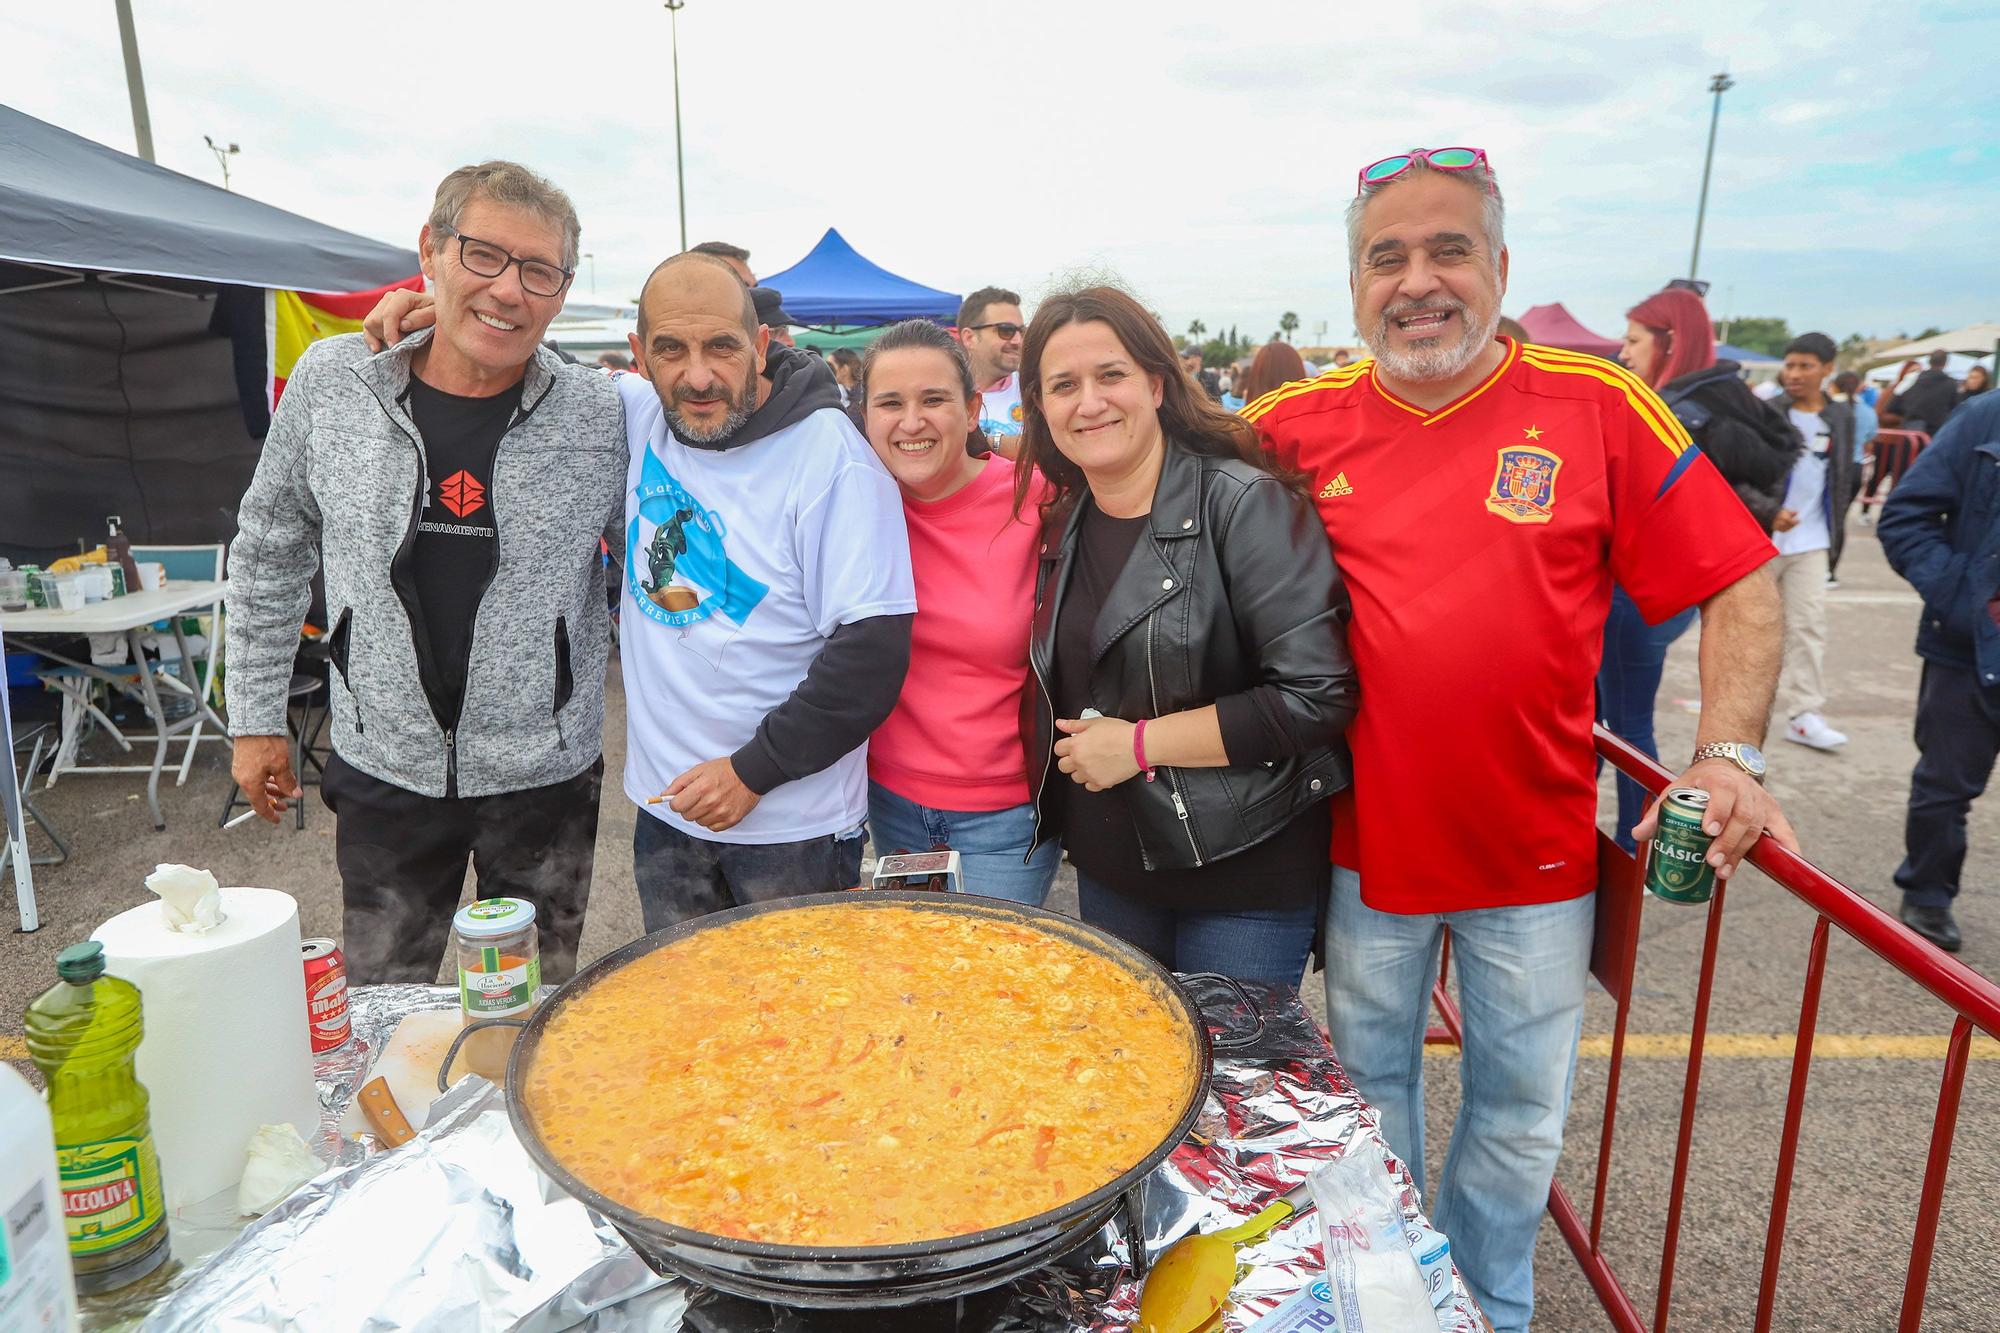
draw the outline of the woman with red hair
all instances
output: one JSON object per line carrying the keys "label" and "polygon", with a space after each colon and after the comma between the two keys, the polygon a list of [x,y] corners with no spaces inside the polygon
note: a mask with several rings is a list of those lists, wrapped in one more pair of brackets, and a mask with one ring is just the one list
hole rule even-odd
{"label": "woman with red hair", "polygon": [[1628,324],[1619,360],[1657,391],[1768,533],[1781,506],[1789,474],[1802,446],[1782,412],[1755,397],[1743,380],[1738,362],[1716,359],[1712,322],[1701,298],[1687,289],[1670,288],[1654,294],[1628,311]]}
{"label": "woman with red hair", "polygon": [[[1620,360],[1655,389],[1768,533],[1781,506],[1789,473],[1803,445],[1782,413],[1750,392],[1735,361],[1716,359],[1712,322],[1701,298],[1687,289],[1670,288],[1654,294],[1630,310]],[[1658,756],[1654,732],[1655,703],[1667,650],[1694,619],[1693,607],[1657,625],[1648,625],[1623,589],[1614,587],[1598,679],[1599,711],[1606,727],[1649,755]],[[1644,813],[1644,793],[1636,783],[1619,776],[1617,841],[1630,852],[1635,847],[1629,831]]]}
{"label": "woman with red hair", "polygon": [[1257,352],[1239,390],[1246,407],[1285,383],[1306,379],[1305,365],[1300,355],[1290,344],[1274,339]]}

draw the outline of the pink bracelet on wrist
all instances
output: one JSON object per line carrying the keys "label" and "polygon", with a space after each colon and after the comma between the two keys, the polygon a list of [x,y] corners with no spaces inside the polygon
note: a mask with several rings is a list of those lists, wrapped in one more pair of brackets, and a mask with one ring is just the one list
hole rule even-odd
{"label": "pink bracelet on wrist", "polygon": [[1156,775],[1152,767],[1148,764],[1144,748],[1144,736],[1147,720],[1142,718],[1134,724],[1133,745],[1133,752],[1138,769],[1149,783],[1156,780]]}

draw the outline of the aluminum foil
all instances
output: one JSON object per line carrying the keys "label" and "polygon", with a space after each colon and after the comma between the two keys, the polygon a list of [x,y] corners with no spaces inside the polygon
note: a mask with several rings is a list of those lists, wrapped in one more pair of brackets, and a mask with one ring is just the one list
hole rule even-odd
{"label": "aluminum foil", "polygon": [[352,1041],[315,1061],[322,1122],[308,1144],[333,1166],[260,1220],[237,1219],[197,1272],[175,1235],[176,1258],[184,1267],[143,1322],[126,1325],[146,1330],[325,1329],[421,1330],[504,1329],[533,1333],[570,1329],[678,1328],[686,1293],[654,1276],[607,1223],[550,1185],[532,1163],[508,1124],[502,1090],[476,1077],[463,1079],[434,1108],[432,1121],[410,1146],[388,1155],[369,1137],[343,1139],[339,1126],[373,1059],[405,1017],[420,1010],[457,1008],[457,990],[427,984],[351,988]]}
{"label": "aluminum foil", "polygon": [[607,1224],[546,1181],[511,1131],[501,1089],[469,1075],[432,1107],[432,1123],[411,1143],[317,1178],[256,1223],[144,1322],[145,1333],[183,1330],[222,1333],[256,1330],[515,1330],[532,1333],[584,1327],[608,1330],[677,1325],[684,1296],[655,1277]]}
{"label": "aluminum foil", "polygon": [[[349,988],[353,1038],[337,1050],[315,1057],[314,1068],[320,1119],[316,1126],[296,1126],[306,1144],[330,1168],[351,1166],[363,1160],[375,1145],[343,1138],[340,1126],[345,1112],[357,1094],[374,1051],[385,1045],[402,1019],[419,1010],[455,1007],[459,1002],[455,988],[429,985],[381,985]],[[116,1333],[135,1328],[165,1298],[185,1286],[253,1220],[237,1212],[235,1186],[169,1215],[171,1260],[148,1278],[125,1288],[80,1300],[81,1328],[87,1333]]]}
{"label": "aluminum foil", "polygon": [[[1182,1235],[1234,1225],[1259,1211],[1321,1164],[1354,1150],[1381,1154],[1397,1187],[1405,1220],[1425,1221],[1417,1186],[1380,1137],[1376,1113],[1362,1103],[1299,997],[1288,989],[1247,983],[1265,1029],[1247,1049],[1217,1054],[1208,1103],[1189,1138],[1146,1182],[1143,1201],[1146,1252],[1153,1256]],[[1083,1253],[1016,1283],[1025,1303],[1042,1317],[1035,1333],[1127,1333],[1136,1318],[1139,1289],[1123,1228],[1113,1224]],[[1221,1327],[1241,1333],[1292,1295],[1325,1276],[1317,1214],[1306,1213],[1238,1251],[1239,1277]],[[1481,1333],[1484,1325],[1460,1275],[1454,1269],[1450,1295],[1436,1310],[1440,1333]],[[1203,1011],[1220,1018],[1222,1006],[1203,994]]]}
{"label": "aluminum foil", "polygon": [[[535,1169],[508,1124],[502,1091],[475,1077],[456,1084],[415,1142],[391,1154],[337,1139],[339,1119],[358,1089],[371,1051],[412,1011],[457,1004],[449,987],[396,986],[353,989],[356,1040],[320,1061],[323,1151],[336,1164],[214,1255],[199,1270],[176,1230],[177,1274],[129,1289],[119,1318],[96,1310],[86,1328],[139,1327],[133,1316],[157,1304],[142,1325],[147,1331],[257,1329],[496,1330],[547,1333],[570,1329],[679,1331],[690,1304],[701,1308],[709,1294],[651,1273],[605,1221],[556,1189]],[[1145,1252],[1156,1256],[1173,1239],[1247,1218],[1322,1163],[1352,1150],[1383,1154],[1409,1221],[1422,1219],[1416,1187],[1379,1138],[1374,1113],[1362,1105],[1296,994],[1252,984],[1253,1014],[1220,995],[1201,994],[1204,1010],[1229,1031],[1263,1030],[1249,1047],[1217,1056],[1210,1098],[1192,1134],[1144,1184],[1142,1204]],[[1015,1282],[993,1327],[1000,1333],[1129,1333],[1140,1286],[1121,1219],[1068,1259]],[[1239,1279],[1223,1327],[1237,1333],[1323,1275],[1317,1219],[1310,1212],[1239,1251]],[[1483,1327],[1457,1273],[1438,1315],[1441,1333],[1477,1333]]]}

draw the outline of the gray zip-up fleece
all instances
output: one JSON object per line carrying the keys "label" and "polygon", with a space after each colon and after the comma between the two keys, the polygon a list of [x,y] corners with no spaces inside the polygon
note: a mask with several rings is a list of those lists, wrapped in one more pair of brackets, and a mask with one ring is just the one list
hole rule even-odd
{"label": "gray zip-up fleece", "polygon": [[427,796],[480,796],[559,783],[590,767],[600,756],[608,625],[599,537],[621,513],[627,446],[618,392],[603,375],[568,373],[556,354],[538,347],[526,371],[521,409],[497,448],[489,494],[498,533],[496,567],[475,612],[463,707],[452,732],[433,713],[428,643],[411,628],[414,590],[396,576],[399,556],[413,541],[428,483],[419,433],[404,407],[412,357],[429,339],[428,330],[372,357],[360,335],[334,336],[310,347],[289,379],[240,514],[229,563],[226,698],[233,735],[284,734],[287,690],[314,569],[323,559],[330,630],[333,745],[343,760],[376,778]]}

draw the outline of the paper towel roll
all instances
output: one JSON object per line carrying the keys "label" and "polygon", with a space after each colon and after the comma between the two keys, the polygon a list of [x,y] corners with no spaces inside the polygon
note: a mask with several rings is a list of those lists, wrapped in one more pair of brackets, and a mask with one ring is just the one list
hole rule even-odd
{"label": "paper towel roll", "polygon": [[308,1028],[297,904],[284,892],[257,888],[222,888],[223,922],[205,933],[178,933],[165,927],[161,902],[149,902],[106,921],[92,936],[104,945],[106,970],[137,985],[143,1001],[144,1037],[137,1056],[137,1074],[150,1093],[152,1126],[169,1207],[177,1209],[239,1184],[248,1144],[261,1125],[290,1122],[309,1135],[319,1119]]}

